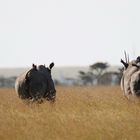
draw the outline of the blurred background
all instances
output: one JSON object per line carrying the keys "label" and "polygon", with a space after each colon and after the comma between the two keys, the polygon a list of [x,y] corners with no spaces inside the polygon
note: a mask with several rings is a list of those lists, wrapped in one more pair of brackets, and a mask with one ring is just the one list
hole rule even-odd
{"label": "blurred background", "polygon": [[121,68],[120,59],[124,57],[124,50],[129,54],[130,60],[135,58],[139,55],[140,49],[140,40],[139,42],[140,34],[140,8],[139,10],[140,1],[136,0],[120,0],[116,1],[112,0],[59,0],[26,0],[22,1],[16,0],[5,0],[0,2],[0,49],[1,47],[0,56],[0,86],[10,86],[8,87],[14,86],[14,81],[19,74],[31,68],[32,63],[37,65],[42,64],[46,64],[46,66],[53,62],[56,64],[52,71],[52,75],[56,84],[60,85],[110,85],[119,84],[121,73]]}

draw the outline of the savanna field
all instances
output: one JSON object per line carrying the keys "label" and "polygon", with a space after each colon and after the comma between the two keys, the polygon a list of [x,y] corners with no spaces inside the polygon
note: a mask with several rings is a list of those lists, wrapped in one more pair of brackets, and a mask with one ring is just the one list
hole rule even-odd
{"label": "savanna field", "polygon": [[129,100],[123,96],[122,92],[119,86],[113,86],[111,87],[56,87],[57,95],[55,103],[45,102],[41,104],[32,103],[28,103],[24,102],[18,98],[14,90],[6,88],[0,89],[0,140],[140,140],[140,101],[135,99],[131,99]]}

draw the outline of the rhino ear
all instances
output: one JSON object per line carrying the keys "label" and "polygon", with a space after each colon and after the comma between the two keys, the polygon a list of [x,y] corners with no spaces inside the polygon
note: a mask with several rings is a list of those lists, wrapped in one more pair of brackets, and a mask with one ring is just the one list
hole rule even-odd
{"label": "rhino ear", "polygon": [[37,69],[37,66],[34,64],[32,64],[32,68]]}
{"label": "rhino ear", "polygon": [[51,70],[54,65],[53,61],[49,66],[49,67]]}

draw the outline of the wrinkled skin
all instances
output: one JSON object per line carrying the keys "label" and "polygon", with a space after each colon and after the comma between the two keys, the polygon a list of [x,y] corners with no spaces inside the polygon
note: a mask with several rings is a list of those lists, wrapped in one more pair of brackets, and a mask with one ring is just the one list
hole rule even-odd
{"label": "wrinkled skin", "polygon": [[121,79],[121,89],[123,90],[124,94],[124,95],[128,97],[129,95],[140,96],[140,62],[139,62],[135,60],[134,60],[130,62],[129,62],[127,67],[124,67],[123,75]]}
{"label": "wrinkled skin", "polygon": [[43,98],[49,100],[55,100],[56,95],[56,91],[55,88],[54,83],[51,76],[51,70],[54,65],[52,62],[49,67],[50,68],[47,68],[43,65],[41,65],[37,67],[34,64],[33,67],[29,71],[22,74],[18,77],[16,81],[15,86],[16,91],[21,99],[30,99],[37,100]]}

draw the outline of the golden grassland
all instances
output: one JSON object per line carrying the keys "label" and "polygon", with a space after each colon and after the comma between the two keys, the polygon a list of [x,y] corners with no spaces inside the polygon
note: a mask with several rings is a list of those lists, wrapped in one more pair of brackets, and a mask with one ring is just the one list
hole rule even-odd
{"label": "golden grassland", "polygon": [[57,97],[55,103],[45,102],[41,104],[32,103],[28,104],[19,99],[14,90],[15,89],[0,89],[0,140],[115,140],[140,140],[140,104],[139,100],[129,100],[124,97],[121,90],[119,86],[111,87],[56,87],[57,91]]}

